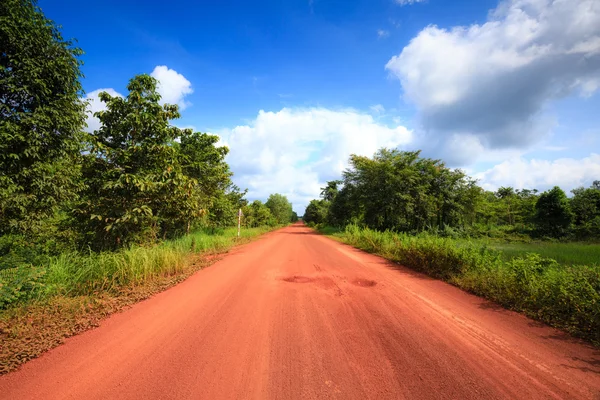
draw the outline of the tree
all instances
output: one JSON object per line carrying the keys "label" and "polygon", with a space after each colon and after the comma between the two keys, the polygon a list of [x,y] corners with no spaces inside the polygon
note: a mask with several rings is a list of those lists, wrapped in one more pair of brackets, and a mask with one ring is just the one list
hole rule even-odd
{"label": "tree", "polygon": [[252,227],[269,226],[276,225],[276,222],[269,208],[259,200],[255,200],[250,204],[244,207],[243,209],[245,225],[248,227]]}
{"label": "tree", "polygon": [[306,208],[303,219],[307,223],[316,224],[320,224],[326,222],[327,217],[329,208],[329,202],[323,199],[319,200],[311,200],[309,204]]}
{"label": "tree", "polygon": [[334,180],[332,181],[328,181],[326,187],[322,188],[321,189],[321,198],[322,198],[326,201],[330,202],[334,199],[338,192],[338,186],[344,181],[338,180]]}
{"label": "tree", "polygon": [[[180,160],[183,174],[195,180],[194,193],[198,202],[197,212],[189,216],[186,231],[190,231],[191,224],[197,216],[207,214],[212,207],[218,202],[218,206],[233,208],[235,204],[227,205],[228,201],[225,197],[227,191],[233,189],[231,178],[233,174],[224,159],[230,150],[225,146],[217,147],[216,143],[220,140],[218,136],[198,132],[194,133],[190,130],[185,130],[185,134],[182,135],[179,147]],[[231,224],[230,216],[231,211],[219,214],[214,212],[210,220],[216,225]]]}
{"label": "tree", "polygon": [[516,196],[515,190],[511,187],[501,187],[496,191],[496,196],[501,199],[506,211],[506,222],[510,225],[514,225],[514,204]]}
{"label": "tree", "polygon": [[565,236],[568,232],[573,220],[573,214],[570,208],[568,199],[565,193],[557,185],[554,188],[541,194],[539,197],[535,206],[536,211],[535,222],[539,233],[548,236],[558,238]]}
{"label": "tree", "polygon": [[288,200],[286,196],[279,194],[271,194],[265,204],[270,209],[271,213],[274,217],[278,224],[286,224],[291,222],[292,215],[293,211],[292,208],[292,204]]}
{"label": "tree", "polygon": [[225,190],[218,193],[218,195],[213,202],[211,207],[209,210],[208,223],[210,227],[214,228],[231,226],[236,224],[239,209],[243,209],[247,204],[247,201],[243,198],[248,190],[241,191],[237,186],[230,184]]}
{"label": "tree", "polygon": [[14,233],[31,232],[46,218],[50,217],[63,202],[74,199],[78,188],[78,158],[81,148],[81,132],[85,122],[85,103],[81,100],[82,88],[79,79],[82,75],[80,69],[82,51],[74,46],[72,41],[64,40],[56,24],[45,17],[33,0],[3,0],[0,4],[0,233]]}
{"label": "tree", "polygon": [[577,235],[581,237],[600,236],[600,185],[594,185],[599,181],[595,181],[593,185],[589,188],[579,188],[572,190],[573,196],[570,204],[574,214],[574,222]]}
{"label": "tree", "polygon": [[78,209],[78,214],[90,245],[94,248],[114,248],[136,242],[152,240],[167,236],[176,227],[182,232],[187,222],[201,210],[200,200],[194,189],[198,184],[197,180],[189,177],[182,172],[179,153],[173,143],[178,137],[183,139],[191,133],[170,125],[169,121],[180,116],[176,105],[160,105],[160,95],[156,92],[157,80],[147,75],[140,75],[133,78],[128,85],[129,93],[126,98],[114,97],[105,92],[100,93],[100,100],[106,103],[107,110],[95,113],[102,125],[99,130],[90,135],[90,146],[84,160],[83,172],[86,183],[83,200]]}
{"label": "tree", "polygon": [[[343,172],[343,188],[334,196],[329,210],[328,221],[333,224],[345,224],[352,221],[363,223],[374,230],[419,231],[432,228],[442,229],[446,226],[457,226],[461,224],[472,224],[479,197],[473,181],[468,179],[462,171],[449,169],[441,161],[420,157],[420,151],[408,152],[395,150],[381,149],[371,158],[354,155],[350,156],[350,168]],[[337,184],[326,187],[322,194],[328,196],[333,186],[337,190]]]}

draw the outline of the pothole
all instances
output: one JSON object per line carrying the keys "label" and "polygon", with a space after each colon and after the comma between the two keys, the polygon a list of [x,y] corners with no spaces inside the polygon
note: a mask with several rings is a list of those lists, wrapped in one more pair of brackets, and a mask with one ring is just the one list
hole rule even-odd
{"label": "pothole", "polygon": [[295,276],[285,277],[281,279],[284,281],[294,283],[308,283],[313,281],[315,279],[309,277],[294,275]]}
{"label": "pothole", "polygon": [[358,278],[354,280],[353,279],[352,283],[357,286],[364,287],[372,287],[376,285],[377,283],[376,281],[360,278]]}

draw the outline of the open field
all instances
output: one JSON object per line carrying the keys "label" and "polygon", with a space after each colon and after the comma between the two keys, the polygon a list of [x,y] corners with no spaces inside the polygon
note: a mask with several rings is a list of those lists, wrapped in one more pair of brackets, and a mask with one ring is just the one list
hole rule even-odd
{"label": "open field", "polygon": [[546,258],[551,258],[564,265],[596,265],[600,264],[600,244],[594,243],[575,242],[571,243],[549,242],[535,242],[527,243],[513,242],[487,241],[477,240],[474,242],[483,244],[493,249],[501,251],[504,258],[508,260],[516,257],[525,255],[527,253],[536,253]]}

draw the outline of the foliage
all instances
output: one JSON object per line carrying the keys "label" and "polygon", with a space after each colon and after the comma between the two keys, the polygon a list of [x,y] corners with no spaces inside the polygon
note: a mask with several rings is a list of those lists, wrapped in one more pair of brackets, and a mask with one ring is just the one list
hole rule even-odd
{"label": "foliage", "polygon": [[85,119],[80,78],[81,50],[73,46],[73,42],[63,39],[57,25],[45,17],[32,0],[3,0],[0,4],[0,234],[11,233],[21,233],[34,234],[40,230],[40,221],[52,216],[57,208],[66,201],[74,199],[78,188],[78,159],[81,147],[81,133]]}
{"label": "foliage", "polygon": [[[69,252],[53,257],[42,267],[22,266],[0,271],[0,308],[6,307],[31,299],[44,299],[56,296],[90,295],[97,292],[115,292],[128,285],[139,285],[150,281],[158,276],[169,276],[182,273],[186,265],[186,259],[189,254],[199,252],[217,252],[222,251],[234,245],[236,236],[235,228],[212,232],[201,230],[177,239],[166,241],[157,246],[149,247],[136,246],[114,252],[91,253]],[[242,230],[242,238],[250,238],[266,231],[265,227]]]}
{"label": "foliage", "polygon": [[331,213],[328,217],[329,223],[346,224],[353,219],[373,229],[401,231],[421,231],[434,228],[443,230],[446,225],[472,225],[475,221],[475,206],[481,192],[473,180],[468,179],[462,171],[449,169],[441,161],[420,157],[420,152],[406,152],[395,150],[381,149],[371,158],[354,155],[350,156],[350,168],[343,173],[343,189],[337,190],[338,181],[329,182],[322,194],[331,200]]}
{"label": "foliage", "polygon": [[160,96],[156,90],[157,80],[147,75],[141,75],[132,79],[128,86],[129,93],[126,98],[114,97],[105,92],[100,93],[100,100],[106,103],[106,110],[95,113],[102,125],[99,130],[90,135],[91,146],[84,158],[83,176],[87,185],[78,212],[89,245],[99,249],[113,249],[136,242],[151,241],[168,233],[168,227],[165,223],[171,224],[175,221],[186,221],[199,211],[198,199],[193,190],[197,182],[183,174],[179,163],[177,149],[170,143],[188,132],[169,125],[169,120],[180,117],[176,105],[159,105]]}
{"label": "foliage", "polygon": [[591,187],[587,188],[577,188],[572,191],[573,195],[571,202],[571,207],[575,216],[574,221],[574,225],[576,235],[581,238],[592,237],[600,237],[600,181],[595,181]]}
{"label": "foliage", "polygon": [[271,212],[269,208],[259,200],[255,200],[255,201],[248,205],[243,208],[244,222],[245,226],[250,227],[268,226],[272,226],[276,225],[276,221]]}
{"label": "foliage", "polygon": [[307,206],[307,222],[342,227],[353,224],[378,230],[416,233],[425,231],[443,236],[458,238],[490,237],[522,241],[527,241],[536,236],[562,238],[574,237],[591,239],[600,237],[600,181],[596,181],[589,189],[580,188],[573,190],[573,199],[569,199],[557,188],[540,195],[536,189],[515,189],[511,187],[501,187],[495,192],[485,190],[461,171],[447,168],[442,161],[419,157],[421,153],[384,149],[379,150],[372,158],[350,155],[350,167],[343,173],[343,180],[329,181],[321,190],[321,200],[315,200]]}
{"label": "foliage", "polygon": [[269,196],[268,200],[265,204],[270,210],[277,223],[281,225],[291,222],[293,213],[292,204],[288,200],[286,196],[277,193]]}
{"label": "foliage", "polygon": [[232,185],[231,179],[232,173],[224,160],[230,149],[224,146],[216,147],[219,140],[218,136],[186,130],[186,133],[182,135],[179,148],[183,174],[195,180],[194,193],[198,203],[196,209],[191,209],[187,219],[186,232],[189,232],[192,224],[195,219],[208,213],[210,209],[216,206],[209,217],[213,226],[224,226],[231,225],[234,209],[239,203],[234,194],[227,197],[227,193],[240,193],[238,189]]}
{"label": "foliage", "polygon": [[0,309],[4,308],[12,304],[15,304],[21,301],[27,300],[33,296],[36,291],[43,287],[42,280],[46,271],[42,268],[29,266],[20,266],[22,267],[0,270]]}
{"label": "foliage", "polygon": [[214,228],[220,228],[234,225],[237,221],[238,211],[248,203],[244,198],[247,190],[241,191],[236,185],[230,184],[226,191],[220,191],[217,196],[213,201],[213,205],[209,210],[208,221],[208,225]]}
{"label": "foliage", "polygon": [[544,236],[548,236],[558,238],[565,236],[568,232],[573,220],[573,214],[570,208],[568,199],[563,191],[558,186],[541,194],[535,206],[536,213],[535,216],[535,222],[539,233]]}
{"label": "foliage", "polygon": [[311,224],[321,224],[327,221],[327,215],[329,207],[329,202],[324,199],[320,200],[311,200],[308,206],[306,207],[303,219],[306,223]]}

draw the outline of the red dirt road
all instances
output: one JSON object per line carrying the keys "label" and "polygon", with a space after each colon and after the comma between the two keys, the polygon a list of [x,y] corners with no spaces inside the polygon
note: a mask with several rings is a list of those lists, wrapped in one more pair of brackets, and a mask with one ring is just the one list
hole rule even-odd
{"label": "red dirt road", "polygon": [[0,377],[0,399],[317,399],[547,399],[600,399],[600,352],[515,313],[508,312],[442,282],[431,279],[313,233],[300,224],[272,233],[253,243],[234,249],[228,256],[179,285],[104,321],[98,328],[67,340],[65,344],[24,365],[19,371]]}

